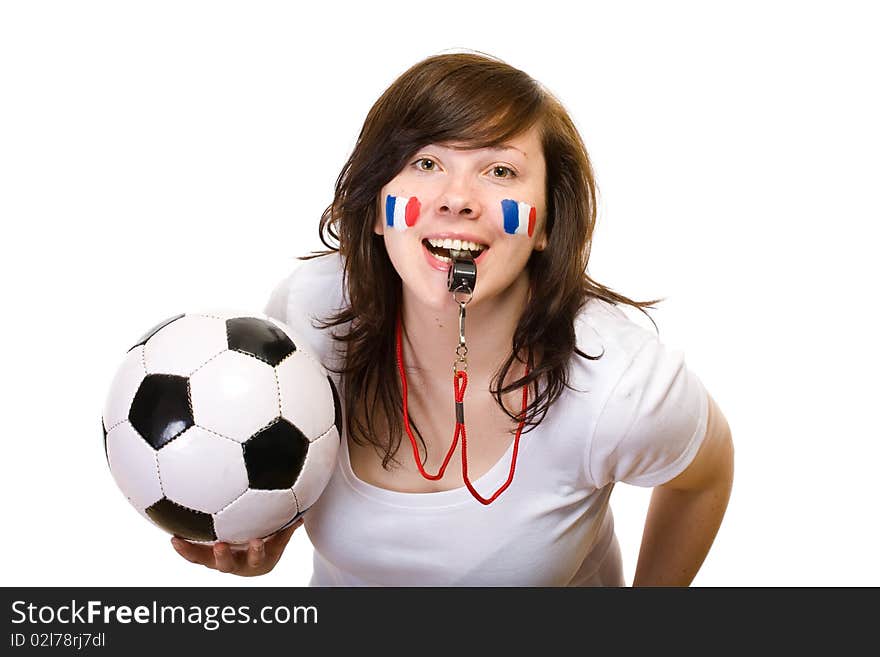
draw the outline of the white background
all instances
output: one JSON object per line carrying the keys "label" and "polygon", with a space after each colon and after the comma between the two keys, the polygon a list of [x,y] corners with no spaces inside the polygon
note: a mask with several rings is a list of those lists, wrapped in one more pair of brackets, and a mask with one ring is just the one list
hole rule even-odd
{"label": "white background", "polygon": [[[0,195],[2,291],[2,572],[3,585],[305,585],[311,572],[310,547],[304,531],[297,531],[280,565],[268,576],[247,581],[191,565],[174,554],[166,535],[137,515],[114,485],[101,448],[100,412],[112,375],[132,342],[161,318],[216,305],[261,310],[272,288],[294,265],[294,257],[319,246],[316,226],[370,106],[398,75],[424,57],[454,49],[480,49],[526,71],[559,97],[575,118],[595,165],[602,200],[589,273],[632,299],[669,298],[653,312],[664,342],[681,350],[730,420],[736,446],[736,480],[724,522],[694,586],[879,585],[876,472],[880,449],[876,418],[878,355],[875,321],[878,202],[878,23],[865,2],[591,3],[537,2],[352,3],[190,2],[7,2],[0,7]],[[627,581],[631,584],[650,490],[618,485],[612,497]]]}

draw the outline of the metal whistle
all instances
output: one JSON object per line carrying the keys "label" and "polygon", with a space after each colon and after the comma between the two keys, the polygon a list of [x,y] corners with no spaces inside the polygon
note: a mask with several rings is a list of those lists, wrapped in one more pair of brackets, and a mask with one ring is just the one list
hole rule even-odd
{"label": "metal whistle", "polygon": [[[453,371],[458,377],[458,373],[467,370],[467,354],[468,350],[465,338],[465,318],[466,314],[465,307],[470,301],[475,287],[477,270],[474,261],[470,254],[459,251],[451,251],[452,261],[448,271],[447,283],[448,288],[459,307],[459,343],[456,349],[456,359],[453,364]],[[457,403],[457,417],[459,422],[463,423],[463,410]]]}
{"label": "metal whistle", "polygon": [[449,268],[447,280],[448,288],[456,297],[456,301],[460,303],[459,295],[465,296],[468,302],[474,291],[477,273],[476,265],[472,257],[468,254],[463,254],[459,251],[452,251],[452,262]]}

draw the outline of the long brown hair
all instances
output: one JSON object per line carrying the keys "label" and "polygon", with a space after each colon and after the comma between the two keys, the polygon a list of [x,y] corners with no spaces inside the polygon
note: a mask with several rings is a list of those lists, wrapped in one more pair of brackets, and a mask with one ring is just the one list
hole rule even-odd
{"label": "long brown hair", "polygon": [[[344,367],[335,371],[343,376],[347,428],[357,444],[371,443],[384,452],[383,466],[389,468],[403,436],[402,393],[395,372],[395,323],[402,297],[401,281],[386,252],[382,237],[373,233],[378,211],[377,195],[419,149],[431,143],[457,142],[475,148],[496,146],[536,125],[540,127],[546,165],[547,248],[533,252],[527,264],[531,283],[529,300],[515,330],[510,354],[491,384],[491,393],[512,422],[511,434],[522,418],[505,408],[501,395],[530,385],[533,399],[525,411],[526,432],[537,426],[568,383],[567,366],[573,354],[595,361],[602,355],[590,356],[577,349],[574,322],[577,312],[592,298],[630,305],[644,311],[663,299],[636,302],[592,280],[586,272],[596,218],[596,185],[588,154],[576,127],[560,102],[529,75],[495,58],[470,52],[432,56],[414,65],[394,81],[370,109],[353,151],[337,178],[334,200],[322,215],[319,228],[320,239],[329,250],[300,257],[301,261],[339,251],[344,260],[344,284],[351,305],[323,321],[322,329],[351,322],[347,332],[335,338],[347,345]],[[519,355],[528,354],[529,374],[499,388]]]}

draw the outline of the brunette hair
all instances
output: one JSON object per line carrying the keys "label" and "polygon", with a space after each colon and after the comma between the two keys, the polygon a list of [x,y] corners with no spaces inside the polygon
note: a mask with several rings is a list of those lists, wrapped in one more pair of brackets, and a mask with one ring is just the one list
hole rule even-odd
{"label": "brunette hair", "polygon": [[[330,249],[298,258],[304,260],[338,252],[344,260],[343,282],[351,305],[322,321],[321,329],[351,322],[347,332],[335,338],[346,345],[344,367],[335,371],[343,376],[347,427],[357,444],[371,443],[384,454],[383,465],[387,469],[399,447],[403,432],[402,395],[398,377],[387,374],[396,371],[395,324],[402,297],[401,281],[388,256],[381,236],[374,234],[380,189],[399,173],[416,151],[430,143],[455,142],[474,148],[494,147],[538,125],[546,163],[547,247],[533,252],[527,264],[531,282],[529,300],[515,330],[510,354],[493,380],[491,392],[512,422],[511,434],[522,417],[503,406],[502,395],[529,385],[534,393],[525,413],[526,432],[537,426],[568,383],[567,367],[573,353],[594,361],[602,355],[590,356],[577,349],[574,322],[579,310],[592,298],[630,305],[644,311],[663,299],[636,302],[590,279],[587,269],[596,217],[596,184],[588,154],[575,125],[559,101],[539,83],[525,73],[493,57],[471,52],[432,56],[412,66],[391,84],[369,111],[354,148],[337,179],[333,202],[323,213],[319,228],[321,242]],[[514,362],[527,353],[529,374],[500,388]]]}

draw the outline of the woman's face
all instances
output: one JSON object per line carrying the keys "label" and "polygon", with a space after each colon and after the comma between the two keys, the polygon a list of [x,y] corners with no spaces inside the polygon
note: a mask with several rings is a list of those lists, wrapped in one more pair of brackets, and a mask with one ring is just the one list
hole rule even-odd
{"label": "woman's face", "polygon": [[477,266],[477,282],[472,301],[473,305],[502,294],[521,276],[526,276],[525,266],[533,250],[545,248],[546,203],[545,190],[546,168],[538,128],[534,127],[499,147],[468,150],[454,149],[452,144],[434,144],[422,147],[380,192],[378,218],[374,231],[383,236],[387,252],[406,289],[426,305],[440,310],[455,305],[447,288],[448,249],[471,249]]}

